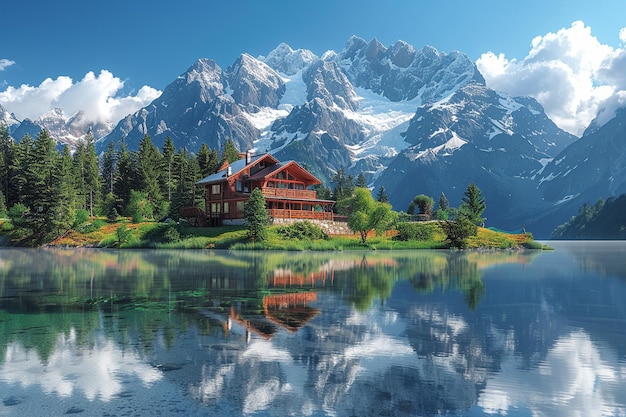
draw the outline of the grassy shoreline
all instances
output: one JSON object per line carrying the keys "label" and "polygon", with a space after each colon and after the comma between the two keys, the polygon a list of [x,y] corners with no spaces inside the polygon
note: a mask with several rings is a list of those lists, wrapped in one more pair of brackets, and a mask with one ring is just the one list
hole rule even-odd
{"label": "grassy shoreline", "polygon": [[[323,251],[358,250],[401,250],[448,249],[443,232],[437,224],[433,225],[432,235],[427,240],[399,240],[393,230],[383,236],[370,235],[366,243],[362,243],[358,235],[331,236],[326,239],[289,239],[280,234],[277,226],[269,226],[268,231],[268,239],[261,243],[255,243],[246,241],[246,229],[241,226],[226,226],[210,228],[194,227],[172,223],[162,223],[152,222],[132,223],[128,218],[115,222],[108,222],[102,219],[95,219],[67,232],[44,247],[78,247],[139,249],[143,248],[166,249],[219,249],[242,250]],[[478,234],[467,239],[467,249],[481,250],[514,249],[552,249],[533,240],[531,234],[508,234],[478,227]],[[120,234],[120,228],[124,233]]]}

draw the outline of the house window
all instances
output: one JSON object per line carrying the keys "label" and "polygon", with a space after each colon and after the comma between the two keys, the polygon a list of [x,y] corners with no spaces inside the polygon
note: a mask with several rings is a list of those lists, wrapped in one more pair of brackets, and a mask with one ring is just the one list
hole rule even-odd
{"label": "house window", "polygon": [[218,203],[211,203],[211,212],[214,213],[220,213],[221,205]]}
{"label": "house window", "polygon": [[244,212],[245,202],[246,201],[237,201],[236,206],[236,208],[237,212],[242,213]]}
{"label": "house window", "polygon": [[228,202],[224,202],[223,205],[223,212],[224,214],[228,214],[229,212],[229,204]]}
{"label": "house window", "polygon": [[213,184],[211,187],[211,193],[214,194],[220,194],[221,188],[220,184]]}
{"label": "house window", "polygon": [[242,192],[243,190],[243,185],[241,181],[237,180],[235,184],[236,190],[238,192]]}
{"label": "house window", "polygon": [[244,184],[244,188],[243,192],[245,193],[249,193],[250,191],[250,182],[245,182]]}

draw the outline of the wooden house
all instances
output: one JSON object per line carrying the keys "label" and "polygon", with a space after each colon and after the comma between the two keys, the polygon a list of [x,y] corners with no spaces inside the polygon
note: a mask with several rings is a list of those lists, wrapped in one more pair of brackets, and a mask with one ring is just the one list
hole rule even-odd
{"label": "wooden house", "polygon": [[332,208],[335,201],[318,199],[316,191],[309,188],[322,182],[294,161],[280,162],[269,153],[254,156],[248,151],[245,157],[230,164],[226,162],[217,173],[200,180],[197,184],[205,188],[205,211],[208,224],[213,226],[225,224],[244,224],[244,206],[254,188],[260,188],[265,198],[268,212],[275,219],[280,218],[310,220],[333,220]]}

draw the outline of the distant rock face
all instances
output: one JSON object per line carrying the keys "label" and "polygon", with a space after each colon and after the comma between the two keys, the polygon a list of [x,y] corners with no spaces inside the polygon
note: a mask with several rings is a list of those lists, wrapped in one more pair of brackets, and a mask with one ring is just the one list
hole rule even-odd
{"label": "distant rock face", "polygon": [[484,79],[467,56],[457,52],[446,55],[431,47],[426,47],[418,51],[404,41],[398,41],[388,49],[375,39],[367,43],[360,38],[352,37],[337,59],[355,86],[366,88],[382,95],[392,101],[411,100],[419,96],[423,102],[430,102],[439,100],[451,93],[456,88],[472,82],[484,83]]}
{"label": "distant rock face", "polygon": [[15,126],[19,125],[19,121],[15,116],[15,115],[9,112],[1,105],[0,106],[0,124],[2,124],[6,126],[9,130],[9,131]]}
{"label": "distant rock face", "polygon": [[[149,134],[154,144],[160,147],[164,144],[166,138],[170,136],[178,148],[184,147],[193,152],[198,150],[202,142],[206,142],[211,148],[221,149],[228,138],[231,138],[239,149],[247,149],[251,147],[255,138],[260,134],[244,114],[245,106],[237,103],[227,91],[229,74],[225,73],[213,60],[199,59],[187,71],[166,87],[161,96],[148,106],[120,121],[114,130],[101,141],[100,146],[105,147],[109,141],[117,141],[123,137],[130,148],[136,148],[144,135]],[[247,65],[247,58],[242,58],[242,64],[233,68],[242,70],[239,78],[235,78],[240,81],[239,94],[260,101],[261,93],[250,93],[244,94]]]}
{"label": "distant rock face", "polygon": [[36,120],[25,119],[21,122],[17,121],[11,125],[9,130],[12,137],[18,141],[27,134],[34,138],[38,135],[41,130],[46,129],[59,145],[67,145],[71,148],[75,147],[79,142],[84,140],[90,134],[95,138],[103,137],[111,131],[112,127],[110,124],[103,122],[96,123],[85,120],[84,112],[80,111],[73,116],[68,118],[61,109],[56,108],[47,112]]}
{"label": "distant rock face", "polygon": [[235,102],[238,103],[249,111],[254,112],[262,107],[276,108],[281,98],[285,91],[285,85],[279,74],[264,63],[244,53],[227,71],[230,88],[233,90],[231,95]]}
{"label": "distant rock face", "polygon": [[260,57],[259,59],[275,70],[286,75],[290,76],[295,74],[320,59],[310,51],[302,49],[294,50],[288,45],[285,43],[281,43],[278,47],[271,52],[267,57]]}
{"label": "distant rock face", "polygon": [[575,199],[581,202],[578,206],[585,202],[592,204],[600,198],[606,198],[610,196],[616,196],[626,193],[626,120],[626,109],[622,109],[617,112],[615,117],[598,129],[592,130],[553,158],[537,178],[539,188],[545,200],[557,203],[563,203]]}

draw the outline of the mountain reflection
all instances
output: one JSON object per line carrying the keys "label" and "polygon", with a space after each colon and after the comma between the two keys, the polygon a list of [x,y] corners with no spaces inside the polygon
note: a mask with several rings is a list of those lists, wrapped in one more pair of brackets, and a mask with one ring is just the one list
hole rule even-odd
{"label": "mountain reflection", "polygon": [[[605,415],[619,414],[626,402],[621,390],[626,374],[624,331],[609,335],[589,317],[587,329],[577,317],[589,314],[585,304],[580,311],[575,299],[590,288],[540,278],[547,253],[506,251],[496,252],[425,251],[391,253],[369,252],[323,253],[254,253],[191,251],[3,250],[0,265],[0,385],[7,410],[18,414],[27,397],[22,390],[37,388],[41,394],[37,401],[53,406],[55,398],[69,399],[94,415],[114,407],[137,416],[164,413],[239,415],[376,415],[505,414],[526,409],[534,415],[553,415],[556,408],[568,415],[579,406],[593,415],[594,407],[604,407]],[[595,292],[611,291],[614,297],[626,296],[624,284],[604,291],[596,279]],[[618,306],[612,317],[625,323]],[[168,403],[149,400],[168,397]]]}

